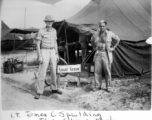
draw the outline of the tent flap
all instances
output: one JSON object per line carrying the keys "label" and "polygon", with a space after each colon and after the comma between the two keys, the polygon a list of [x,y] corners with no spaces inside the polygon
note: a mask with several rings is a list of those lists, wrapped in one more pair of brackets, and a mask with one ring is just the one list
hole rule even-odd
{"label": "tent flap", "polygon": [[112,66],[112,73],[113,75],[122,76],[126,75],[143,74],[151,71],[151,65],[150,67],[151,61],[151,46],[144,41],[136,42],[120,41],[120,43],[119,45],[113,53],[114,60]]}

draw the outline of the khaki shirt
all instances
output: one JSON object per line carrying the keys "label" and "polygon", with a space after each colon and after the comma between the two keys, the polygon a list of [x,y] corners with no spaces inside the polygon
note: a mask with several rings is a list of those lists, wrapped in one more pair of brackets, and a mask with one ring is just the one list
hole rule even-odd
{"label": "khaki shirt", "polygon": [[105,47],[106,43],[107,45],[108,50],[111,46],[112,39],[118,39],[120,38],[111,31],[106,31],[106,33],[105,37],[101,40],[101,38],[99,36],[99,29],[98,31],[94,33],[91,39],[91,43],[93,44],[93,48],[96,48],[98,50],[105,50],[106,45]]}
{"label": "khaki shirt", "polygon": [[53,28],[52,28],[49,30],[46,29],[46,27],[43,28],[38,31],[37,37],[36,35],[36,40],[40,40],[41,42],[41,48],[51,48],[55,47],[55,45],[57,38],[57,34],[55,29]]}
{"label": "khaki shirt", "polygon": [[[91,38],[91,41],[93,48],[97,50],[95,54],[94,59],[95,61],[97,54],[98,56],[98,51],[102,50],[105,51],[106,50],[106,46],[108,51],[111,46],[112,39],[120,40],[118,39],[120,38],[111,31],[106,31],[106,33],[104,37],[102,38],[103,37],[99,37],[99,33],[100,31],[99,30],[95,32]],[[113,61],[112,51],[111,53],[111,51],[108,52],[110,63],[114,62]]]}

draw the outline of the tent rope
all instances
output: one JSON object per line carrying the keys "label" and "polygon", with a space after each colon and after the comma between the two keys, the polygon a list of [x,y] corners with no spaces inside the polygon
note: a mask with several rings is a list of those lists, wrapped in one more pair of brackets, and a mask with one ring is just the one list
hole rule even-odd
{"label": "tent rope", "polygon": [[90,52],[92,53],[90,53],[86,56],[84,60],[81,64],[83,66],[89,59],[95,51],[94,49]]}

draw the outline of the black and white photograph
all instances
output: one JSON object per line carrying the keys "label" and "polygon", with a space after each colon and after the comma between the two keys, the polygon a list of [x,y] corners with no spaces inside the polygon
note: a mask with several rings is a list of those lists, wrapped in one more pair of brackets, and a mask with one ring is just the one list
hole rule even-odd
{"label": "black and white photograph", "polygon": [[47,110],[78,111],[151,111],[151,47],[152,43],[151,30],[151,0],[2,0],[1,3],[1,106],[2,111],[17,111],[28,110],[35,111],[39,110],[43,111]]}

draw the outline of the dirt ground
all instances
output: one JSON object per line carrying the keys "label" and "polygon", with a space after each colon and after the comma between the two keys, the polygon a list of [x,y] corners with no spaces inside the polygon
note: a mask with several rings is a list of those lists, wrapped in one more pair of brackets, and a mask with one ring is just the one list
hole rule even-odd
{"label": "dirt ground", "polygon": [[104,89],[105,85],[103,82],[103,89],[95,92],[92,91],[93,81],[93,76],[88,76],[88,72],[82,72],[80,79],[81,83],[80,87],[77,87],[77,81],[78,79],[77,74],[69,74],[65,77],[60,77],[60,88],[63,92],[63,95],[51,94],[49,86],[46,86],[44,93],[38,101],[34,99],[35,92],[35,88],[34,84],[36,80],[34,76],[34,72],[37,71],[37,68],[33,66],[28,65],[33,62],[36,58],[36,51],[31,52],[19,51],[12,53],[1,53],[1,64],[9,57],[18,57],[26,63],[24,66],[24,71],[10,74],[3,73],[3,68],[1,68],[2,98],[2,109],[5,110],[79,110],[94,111],[125,110],[151,110],[151,76],[150,74],[142,76],[131,76],[123,78],[113,78],[112,83],[112,87],[110,88],[111,92],[107,93]]}

